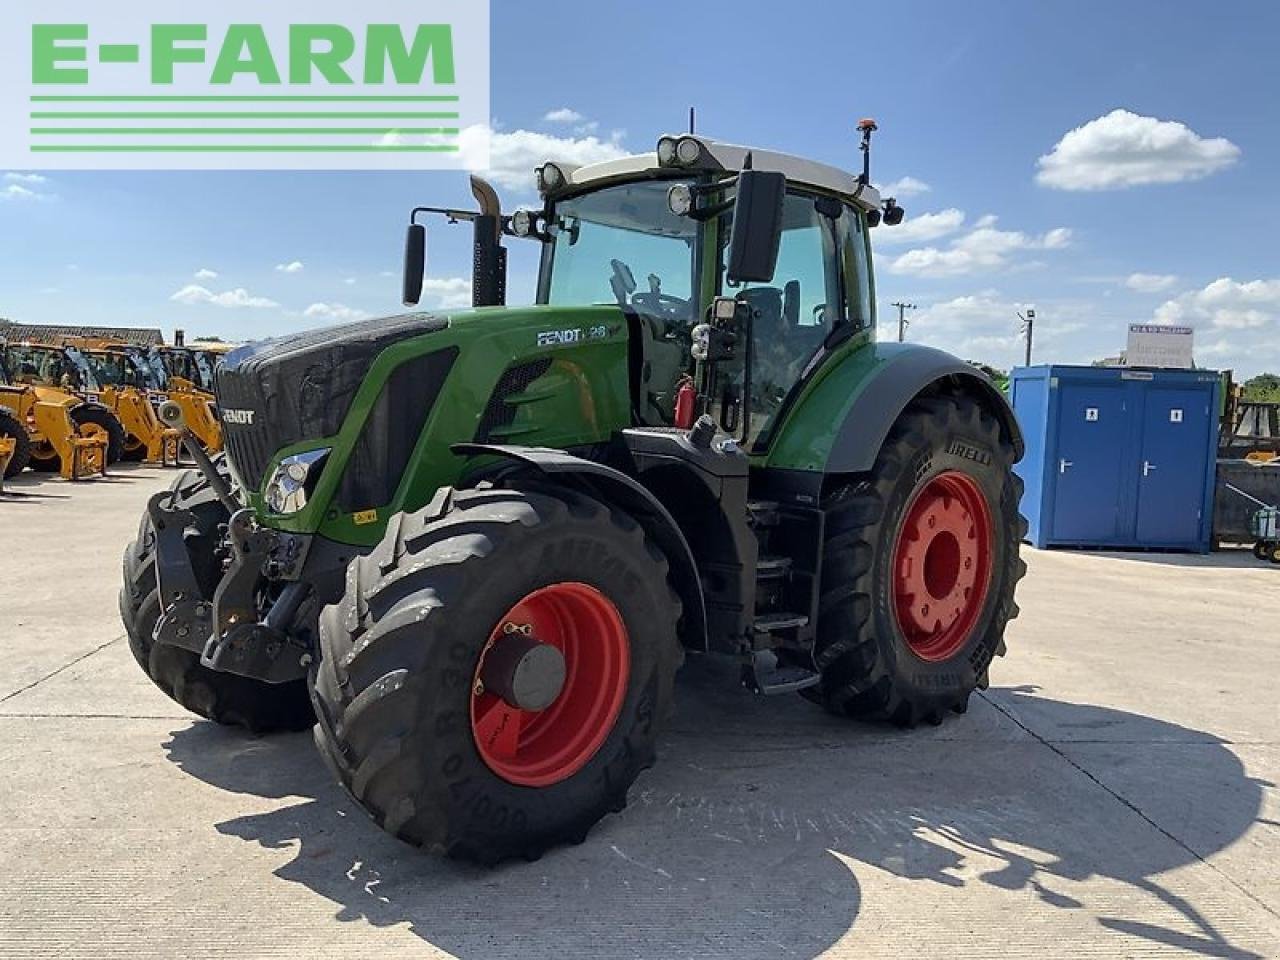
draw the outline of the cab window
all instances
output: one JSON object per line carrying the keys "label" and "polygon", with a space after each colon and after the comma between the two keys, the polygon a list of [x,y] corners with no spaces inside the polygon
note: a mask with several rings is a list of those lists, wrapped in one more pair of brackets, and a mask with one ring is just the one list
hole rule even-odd
{"label": "cab window", "polygon": [[829,211],[830,203],[807,194],[791,193],[784,202],[783,230],[776,270],[772,282],[745,284],[736,294],[753,307],[753,319],[746,441],[750,445],[766,435],[789,393],[832,328],[844,315],[840,260],[837,256],[836,223]]}

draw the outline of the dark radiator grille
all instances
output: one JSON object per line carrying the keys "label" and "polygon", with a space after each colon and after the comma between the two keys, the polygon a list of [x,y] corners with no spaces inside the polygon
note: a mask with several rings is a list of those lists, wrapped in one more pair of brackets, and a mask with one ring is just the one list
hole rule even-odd
{"label": "dark radiator grille", "polygon": [[544,357],[509,367],[502,375],[488,401],[475,435],[474,442],[484,443],[489,441],[491,431],[497,428],[509,426],[515,419],[517,407],[507,402],[507,398],[521,393],[548,371],[551,359]]}

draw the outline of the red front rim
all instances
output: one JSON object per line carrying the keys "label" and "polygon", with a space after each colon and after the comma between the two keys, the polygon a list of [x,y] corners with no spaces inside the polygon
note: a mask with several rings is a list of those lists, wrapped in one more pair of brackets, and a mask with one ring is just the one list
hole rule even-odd
{"label": "red front rim", "polygon": [[[593,757],[613,729],[627,692],[630,663],[629,639],[626,627],[615,605],[599,591],[583,583],[563,582],[542,588],[525,596],[496,624],[473,674],[470,713],[473,737],[482,759],[494,773],[514,784],[543,788],[567,779],[579,771]],[[555,646],[565,658],[565,679],[558,697],[542,711],[521,710],[484,688],[481,677],[486,655],[513,632]]]}
{"label": "red front rim", "polygon": [[924,661],[935,662],[947,660],[963,647],[977,624],[987,597],[991,578],[992,524],[987,498],[972,477],[956,471],[947,471],[932,478],[912,497],[894,548],[892,574],[892,598],[897,621],[911,651]]}

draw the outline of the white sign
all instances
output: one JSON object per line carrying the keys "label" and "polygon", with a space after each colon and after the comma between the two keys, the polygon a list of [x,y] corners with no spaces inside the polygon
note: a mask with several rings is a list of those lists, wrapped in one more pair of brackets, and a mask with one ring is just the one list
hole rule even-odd
{"label": "white sign", "polygon": [[0,7],[0,169],[356,169],[369,170],[477,168],[487,166],[489,107],[489,1],[309,0],[307,4],[230,0],[201,4],[185,0],[136,0],[110,4],[95,0],[9,0]]}
{"label": "white sign", "polygon": [[1146,367],[1188,369],[1193,367],[1193,347],[1194,331],[1192,327],[1158,324],[1131,324],[1128,329],[1126,365],[1132,367]]}

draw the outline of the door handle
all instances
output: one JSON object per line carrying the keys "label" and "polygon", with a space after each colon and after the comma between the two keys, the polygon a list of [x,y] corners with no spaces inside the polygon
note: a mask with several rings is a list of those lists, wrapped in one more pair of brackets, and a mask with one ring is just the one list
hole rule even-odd
{"label": "door handle", "polygon": [[1068,468],[1073,467],[1073,462],[1066,459],[1060,459],[1059,464],[1059,473],[1064,475]]}
{"label": "door handle", "polygon": [[1151,471],[1156,470],[1156,466],[1149,461],[1143,460],[1143,477],[1147,477]]}

